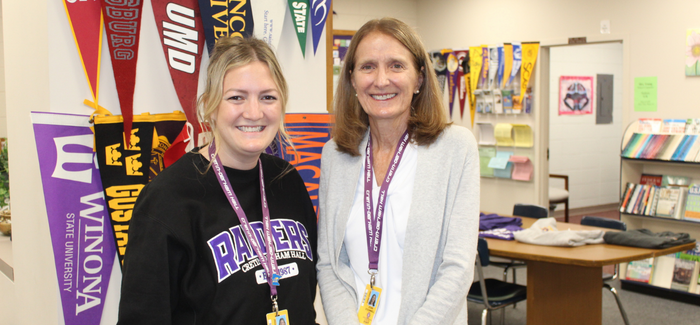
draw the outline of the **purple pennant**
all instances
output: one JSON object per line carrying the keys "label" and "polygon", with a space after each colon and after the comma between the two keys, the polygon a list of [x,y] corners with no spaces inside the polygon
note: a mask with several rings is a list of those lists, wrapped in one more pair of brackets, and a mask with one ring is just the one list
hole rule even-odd
{"label": "purple pennant", "polygon": [[312,0],[311,24],[312,30],[313,44],[314,56],[316,53],[317,49],[325,24],[328,15],[330,11],[332,0]]}
{"label": "purple pennant", "polygon": [[78,324],[85,325],[100,324],[106,295],[115,257],[115,246],[105,203],[99,172],[96,166],[93,150],[94,137],[89,125],[89,116],[38,112],[32,112],[32,117],[48,219],[53,248],[58,281],[58,288],[61,298],[65,324],[69,325]]}

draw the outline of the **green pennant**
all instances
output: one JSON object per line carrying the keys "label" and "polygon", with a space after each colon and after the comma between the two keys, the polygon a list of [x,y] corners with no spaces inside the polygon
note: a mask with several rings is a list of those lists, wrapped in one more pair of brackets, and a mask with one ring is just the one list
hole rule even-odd
{"label": "green pennant", "polygon": [[288,0],[289,8],[293,23],[301,49],[303,57],[305,57],[306,42],[307,36],[308,24],[309,0]]}

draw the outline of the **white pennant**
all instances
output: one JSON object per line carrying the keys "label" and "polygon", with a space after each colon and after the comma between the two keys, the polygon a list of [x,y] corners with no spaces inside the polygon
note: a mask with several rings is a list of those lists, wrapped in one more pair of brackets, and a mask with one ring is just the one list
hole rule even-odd
{"label": "white pennant", "polygon": [[263,40],[272,47],[275,52],[280,39],[287,6],[287,2],[284,0],[257,0],[252,4],[253,18],[255,23],[254,34],[255,38]]}

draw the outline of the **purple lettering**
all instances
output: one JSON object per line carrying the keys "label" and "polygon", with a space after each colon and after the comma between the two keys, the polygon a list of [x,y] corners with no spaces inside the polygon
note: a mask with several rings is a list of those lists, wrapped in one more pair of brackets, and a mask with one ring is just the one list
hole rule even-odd
{"label": "purple lettering", "polygon": [[239,270],[239,267],[234,258],[233,244],[231,237],[228,232],[223,232],[208,241],[208,244],[212,252],[214,261],[217,267],[218,278],[218,282],[221,282],[235,272]]}

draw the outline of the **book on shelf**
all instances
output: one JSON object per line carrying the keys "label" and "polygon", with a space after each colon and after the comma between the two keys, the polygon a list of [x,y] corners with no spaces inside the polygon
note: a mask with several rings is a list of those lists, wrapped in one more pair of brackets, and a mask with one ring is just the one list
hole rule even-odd
{"label": "book on shelf", "polygon": [[686,124],[687,120],[685,119],[663,119],[660,132],[663,133],[680,134],[685,133]]}
{"label": "book on shelf", "polygon": [[620,201],[621,203],[620,208],[620,212],[625,212],[626,208],[627,205],[631,197],[635,187],[635,183],[628,182],[627,185],[626,189]]}
{"label": "book on shelf", "polygon": [[682,252],[677,253],[677,258],[684,259],[695,263],[693,272],[691,276],[691,280],[689,285],[688,292],[695,293],[699,293],[700,288],[698,288],[698,276],[700,272],[700,243],[696,243],[696,245],[694,249],[689,250]]}
{"label": "book on shelf", "polygon": [[686,120],[685,134],[700,134],[700,118],[690,118]]}
{"label": "book on shelf", "polygon": [[651,185],[660,186],[662,185],[663,175],[645,174],[644,172],[641,176],[640,180],[640,184],[646,185],[647,184]]}
{"label": "book on shelf", "polygon": [[638,121],[638,132],[641,133],[656,133],[660,132],[661,128],[662,120],[661,118],[640,118]]}
{"label": "book on shelf", "polygon": [[643,189],[643,185],[639,184],[636,184],[632,195],[629,200],[624,212],[630,214],[631,214],[637,201],[639,197],[639,192],[640,194],[642,187]]}
{"label": "book on shelf", "polygon": [[629,262],[627,266],[625,279],[644,283],[649,283],[651,279],[654,259],[653,257],[641,260]]}
{"label": "book on shelf", "polygon": [[658,188],[658,186],[652,186],[651,189],[648,200],[647,199],[646,205],[642,213],[640,214],[645,215],[651,215],[651,212],[657,201],[655,200],[656,192]]}
{"label": "book on shelf", "polygon": [[670,288],[676,290],[688,292],[692,281],[696,266],[697,261],[690,260],[684,257],[681,257],[681,253],[676,253],[674,265],[673,276]]}
{"label": "book on shelf", "polygon": [[673,273],[675,266],[675,254],[668,254],[670,255],[659,256],[654,259],[650,284],[667,289],[671,289],[671,284],[673,280]]}
{"label": "book on shelf", "polygon": [[686,200],[685,207],[684,215],[683,219],[688,220],[700,222],[700,184],[696,183],[689,186]]}
{"label": "book on shelf", "polygon": [[668,175],[662,175],[662,181],[661,186],[679,186],[677,187],[685,186],[687,187],[690,183],[691,182],[691,178],[686,176]]}
{"label": "book on shelf", "polygon": [[655,216],[660,217],[679,219],[683,215],[681,211],[684,210],[685,201],[685,197],[687,193],[687,188],[670,186],[663,186],[659,188],[657,201],[656,205]]}

